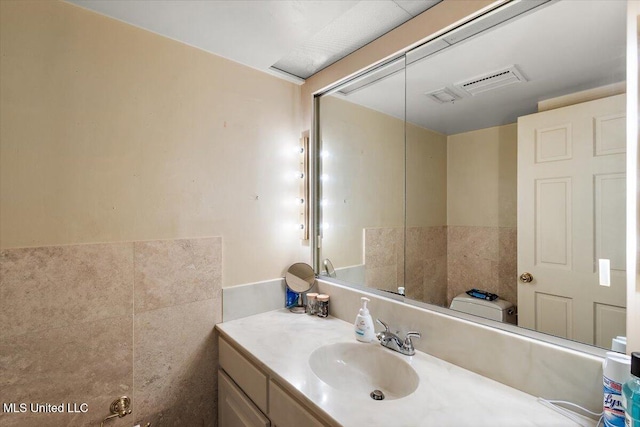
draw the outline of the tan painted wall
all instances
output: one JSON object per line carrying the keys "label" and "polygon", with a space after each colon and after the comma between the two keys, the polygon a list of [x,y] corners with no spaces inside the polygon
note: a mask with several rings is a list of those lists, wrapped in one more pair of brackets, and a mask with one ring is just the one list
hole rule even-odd
{"label": "tan painted wall", "polygon": [[512,124],[451,135],[449,136],[447,145],[448,153],[447,181],[448,225],[461,226],[516,227],[517,223],[517,129],[516,124]]}
{"label": "tan painted wall", "polygon": [[403,227],[404,221],[404,121],[332,96],[322,97],[320,109],[322,118],[321,137],[324,151],[328,153],[323,159],[323,174],[326,178],[323,182],[323,223],[329,226],[323,230],[322,257],[331,259],[336,268],[354,265],[363,264],[363,229],[370,227]]}
{"label": "tan painted wall", "polygon": [[407,200],[406,227],[414,227],[447,226],[447,136],[412,124],[407,122],[406,131],[407,151],[406,155],[407,193]]}
{"label": "tan painted wall", "polygon": [[414,227],[439,226],[446,225],[446,136],[408,123],[396,118],[329,95],[321,99],[321,106],[323,150],[329,154],[323,160],[323,175],[327,176],[323,183],[323,223],[330,225],[323,230],[322,257],[331,259],[337,268],[363,263],[363,228],[383,228],[404,227],[404,212],[405,130],[407,145],[407,226]]}
{"label": "tan painted wall", "polygon": [[1,1],[0,68],[0,242],[1,248],[210,236],[223,236],[223,284],[227,286],[279,277],[289,263],[310,260],[308,246],[301,245],[296,227],[298,210],[293,202],[299,187],[292,173],[298,168],[296,151],[301,127],[300,87],[194,48],[62,2],[54,1]]}

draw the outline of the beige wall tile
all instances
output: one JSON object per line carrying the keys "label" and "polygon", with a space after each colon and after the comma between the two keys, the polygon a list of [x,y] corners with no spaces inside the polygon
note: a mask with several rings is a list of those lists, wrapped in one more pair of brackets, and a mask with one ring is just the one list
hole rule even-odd
{"label": "beige wall tile", "polygon": [[389,266],[366,268],[365,271],[365,280],[366,286],[373,288],[387,290],[397,292],[397,273],[395,265],[387,265]]}
{"label": "beige wall tile", "polygon": [[458,256],[463,255],[468,257],[471,256],[490,260],[497,261],[499,252],[498,245],[498,227],[461,226],[448,226],[448,253],[454,256]]}
{"label": "beige wall tile", "polygon": [[404,247],[404,229],[399,227],[388,227],[384,228],[364,228],[365,239],[364,243],[365,279],[366,286],[397,292],[397,287],[402,285],[405,281],[404,262],[405,262]]}
{"label": "beige wall tile", "polygon": [[222,321],[222,302],[219,297],[145,312],[135,316],[134,334],[135,338],[134,355],[134,400],[136,404],[136,422],[151,422],[151,426],[203,426],[207,427],[216,425],[217,410],[214,398],[216,394],[217,351],[213,329],[216,323]]}
{"label": "beige wall tile", "polygon": [[442,256],[447,254],[448,246],[447,226],[437,226],[433,227],[424,227],[420,230],[423,237],[425,258],[433,258]]}
{"label": "beige wall tile", "polygon": [[498,264],[499,286],[499,296],[517,306],[517,278],[518,274],[517,269],[517,229],[514,227],[507,227],[499,229],[499,255]]}
{"label": "beige wall tile", "polygon": [[426,259],[424,263],[423,292],[423,298],[421,301],[432,304],[448,307],[447,292],[447,257],[446,255],[438,257]]}
{"label": "beige wall tile", "polygon": [[458,294],[472,288],[477,288],[498,294],[501,298],[517,305],[517,284],[516,280],[517,260],[517,231],[515,227],[506,227],[502,228],[494,227],[450,226],[448,235],[449,255],[447,260],[448,266],[448,304]]}
{"label": "beige wall tile", "polygon": [[450,256],[448,259],[448,296],[449,304],[454,297],[461,293],[473,288],[480,289],[495,293],[498,293],[497,263],[486,259],[470,257],[458,257]]}
{"label": "beige wall tile", "polygon": [[[215,382],[215,343],[211,336],[214,324],[222,320],[221,277],[221,238],[69,246],[3,250],[0,255],[2,320],[8,326],[0,343],[0,396],[4,402],[89,403],[89,413],[77,415],[33,414],[0,414],[0,424],[11,426],[97,426],[109,412],[109,405],[117,396],[128,395],[133,398],[134,416],[110,421],[110,427],[132,426],[137,421],[154,425],[214,425],[216,391]],[[167,303],[175,306],[133,314],[134,246],[137,281],[136,298],[145,309]],[[134,353],[133,341],[134,325],[136,337],[136,392],[133,391]],[[199,301],[178,304],[193,299]]]}
{"label": "beige wall tile", "polygon": [[408,298],[423,301],[424,299],[424,280],[425,274],[424,270],[425,266],[425,260],[415,257],[417,258],[411,259],[408,258],[405,266],[406,271],[405,274],[406,279],[404,284],[405,286],[405,293]]}
{"label": "beige wall tile", "polygon": [[405,280],[405,229],[397,227],[393,230],[395,230],[395,237],[396,259],[396,286],[404,286]]}
{"label": "beige wall tile", "polygon": [[433,227],[408,227],[406,231],[405,265],[399,264],[398,268],[405,271],[405,291],[408,298],[430,303],[445,305],[447,300],[447,226],[435,226]]}
{"label": "beige wall tile", "polygon": [[221,292],[222,239],[218,237],[207,238],[135,242],[134,247],[135,271],[134,275],[135,279],[135,313],[141,313],[149,310],[219,297]]}
{"label": "beige wall tile", "polygon": [[0,254],[0,322],[3,326],[0,332],[0,338],[102,319],[130,315],[132,308],[133,284],[133,243],[103,244],[46,247],[3,250]]}
{"label": "beige wall tile", "polygon": [[[133,384],[133,329],[131,316],[120,316],[102,320],[78,324],[0,339],[0,398],[1,402],[79,403],[87,403],[89,411],[85,414],[57,414],[53,413],[25,414],[9,414],[0,412],[0,425],[8,427],[36,426],[40,427],[77,426],[96,427],[109,413],[109,406],[113,400],[123,395],[132,396]],[[132,426],[133,416],[110,422],[109,427]]]}

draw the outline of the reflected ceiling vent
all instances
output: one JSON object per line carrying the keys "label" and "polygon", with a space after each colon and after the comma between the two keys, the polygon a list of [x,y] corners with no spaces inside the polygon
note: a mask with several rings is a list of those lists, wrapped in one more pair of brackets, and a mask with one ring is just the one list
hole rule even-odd
{"label": "reflected ceiling vent", "polygon": [[425,94],[428,98],[439,104],[451,103],[462,98],[456,94],[447,87],[431,92]]}
{"label": "reflected ceiling vent", "polygon": [[453,86],[469,96],[474,96],[487,91],[496,89],[518,83],[526,82],[527,80],[514,64],[506,69],[479,76],[465,82],[456,84]]}

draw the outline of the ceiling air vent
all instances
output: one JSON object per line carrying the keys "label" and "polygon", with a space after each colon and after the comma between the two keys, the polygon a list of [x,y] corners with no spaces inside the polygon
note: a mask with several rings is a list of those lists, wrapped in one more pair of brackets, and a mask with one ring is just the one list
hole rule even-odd
{"label": "ceiling air vent", "polygon": [[428,98],[440,104],[450,103],[462,98],[456,94],[448,88],[444,88],[440,89],[425,94]]}
{"label": "ceiling air vent", "polygon": [[473,96],[491,90],[507,86],[512,84],[526,82],[527,80],[517,68],[515,65],[502,70],[479,76],[467,81],[453,85],[464,93]]}

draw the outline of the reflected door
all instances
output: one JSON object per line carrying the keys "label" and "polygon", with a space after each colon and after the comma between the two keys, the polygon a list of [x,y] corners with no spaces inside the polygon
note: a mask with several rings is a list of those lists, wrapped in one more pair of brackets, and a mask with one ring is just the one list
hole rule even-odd
{"label": "reflected door", "polygon": [[[619,95],[521,117],[518,121],[518,275],[529,272],[534,279],[528,283],[518,280],[518,325],[565,338],[606,347],[610,346],[612,337],[624,335],[626,314],[625,305],[625,95]],[[599,275],[599,259],[608,259],[610,263],[610,286],[601,286]]]}

